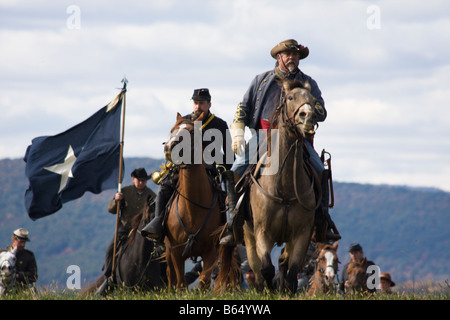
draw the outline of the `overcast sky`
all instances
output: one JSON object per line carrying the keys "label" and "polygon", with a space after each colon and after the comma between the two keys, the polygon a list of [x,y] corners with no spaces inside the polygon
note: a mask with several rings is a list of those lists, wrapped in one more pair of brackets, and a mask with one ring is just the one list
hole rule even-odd
{"label": "overcast sky", "polygon": [[0,0],[0,158],[22,158],[32,139],[38,136],[58,134],[86,119],[114,98],[125,74],[128,80],[124,157],[163,157],[162,146],[178,112],[185,114],[191,111],[192,103],[190,99],[194,88],[208,87],[212,95],[212,112],[230,124],[237,106],[255,75],[272,69],[275,61],[269,51],[280,41],[293,38],[309,48],[310,56],[301,62],[300,69],[317,81],[325,100],[328,117],[318,130],[314,144],[319,152],[324,148],[332,154],[334,179],[343,182],[351,182],[436,187],[450,192],[450,2],[434,0],[339,1],[333,0],[289,1],[235,0],[195,1],[162,0],[154,1],[30,1]]}

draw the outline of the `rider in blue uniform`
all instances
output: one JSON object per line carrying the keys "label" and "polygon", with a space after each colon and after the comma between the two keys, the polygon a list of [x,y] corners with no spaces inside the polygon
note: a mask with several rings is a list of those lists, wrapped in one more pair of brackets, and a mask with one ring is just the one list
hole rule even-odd
{"label": "rider in blue uniform", "polygon": [[[211,104],[211,96],[208,88],[195,89],[192,97],[193,103],[193,112],[183,117],[185,118],[194,121],[200,116],[203,111],[207,114],[202,123],[204,126],[202,130],[203,133],[210,129],[216,129],[220,131],[222,137],[222,141],[206,141],[202,139],[202,144],[203,150],[212,143],[216,143],[215,150],[222,149],[222,161],[212,164],[217,164],[223,166],[225,170],[222,175],[226,185],[227,183],[229,174],[232,163],[227,163],[227,153],[232,154],[231,149],[226,147],[226,141],[230,141],[228,126],[225,121],[210,112]],[[169,200],[174,191],[177,180],[177,174],[168,175],[161,181],[155,203],[155,217],[141,230],[141,234],[146,237],[162,241],[164,234],[163,224],[164,218],[164,213]],[[235,159],[232,155],[230,159]],[[211,156],[215,159],[215,155]]]}

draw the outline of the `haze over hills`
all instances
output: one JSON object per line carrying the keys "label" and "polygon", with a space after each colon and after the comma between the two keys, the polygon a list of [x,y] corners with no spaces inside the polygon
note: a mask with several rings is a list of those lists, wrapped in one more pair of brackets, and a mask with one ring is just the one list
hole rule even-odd
{"label": "haze over hills", "polygon": [[[338,253],[343,266],[349,259],[347,251],[349,244],[356,241],[362,245],[366,256],[380,266],[382,272],[390,272],[395,282],[434,280],[443,281],[449,278],[450,253],[450,193],[428,188],[413,188],[405,186],[374,185],[334,182],[335,207],[331,210],[331,214],[343,237],[340,244]],[[35,253],[38,262],[39,284],[45,286],[55,285],[65,287],[68,276],[67,267],[71,265],[79,265],[84,283],[90,283],[100,275],[106,248],[114,234],[115,217],[106,211],[107,204],[116,190],[107,190],[98,195],[87,193],[82,198],[65,204],[61,210],[50,216],[34,221],[29,218],[24,207],[23,198],[28,182],[24,174],[25,164],[22,159],[2,159],[0,163],[0,247],[5,247],[10,244],[12,231],[20,226],[30,230],[31,240],[26,246]],[[136,167],[145,167],[149,173],[157,169],[163,161],[159,159],[143,158],[126,158],[125,163],[125,173],[123,185],[131,184],[130,172]],[[157,186],[150,180],[148,186],[156,192]]]}

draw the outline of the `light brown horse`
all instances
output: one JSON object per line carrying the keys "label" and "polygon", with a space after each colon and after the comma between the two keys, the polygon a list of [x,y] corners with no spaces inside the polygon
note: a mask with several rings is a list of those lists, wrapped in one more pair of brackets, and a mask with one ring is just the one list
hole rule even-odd
{"label": "light brown horse", "polygon": [[[291,292],[295,292],[297,287],[297,273],[302,269],[313,229],[314,223],[314,213],[319,201],[316,200],[314,189],[316,181],[314,172],[305,159],[304,146],[305,135],[314,135],[315,121],[314,107],[316,102],[310,91],[309,83],[304,84],[298,81],[284,81],[283,86],[283,93],[278,107],[273,115],[271,127],[268,134],[268,150],[265,157],[259,160],[257,167],[261,166],[261,170],[268,168],[267,161],[270,156],[270,165],[269,170],[265,172],[256,170],[252,176],[253,183],[250,187],[250,202],[252,214],[252,219],[244,224],[244,236],[249,263],[255,274],[257,289],[263,289],[265,280],[268,287],[272,289],[272,282],[275,272],[271,259],[271,252],[275,243],[286,243],[285,249],[279,259],[280,283],[283,289],[287,287]],[[271,166],[279,167],[276,171],[270,170]]]}
{"label": "light brown horse", "polygon": [[[179,172],[178,184],[174,200],[170,208],[166,224],[166,236],[165,240],[166,250],[168,286],[172,288],[176,284],[177,289],[186,288],[185,271],[185,259],[192,257],[201,257],[203,262],[202,271],[199,277],[199,289],[206,289],[210,287],[212,271],[217,264],[218,258],[220,258],[220,268],[218,276],[215,281],[215,289],[222,289],[228,286],[236,285],[239,271],[233,255],[234,247],[226,247],[218,245],[219,235],[218,230],[222,230],[225,223],[225,217],[221,214],[217,194],[209,180],[204,161],[195,164],[194,153],[199,151],[194,149],[194,134],[201,134],[201,128],[195,126],[194,121],[183,118],[178,112],[176,122],[171,131],[171,136],[164,148],[166,160],[172,161]],[[177,160],[172,153],[175,149],[180,157],[180,152],[186,157],[184,161]],[[202,121],[205,115],[203,112],[196,121]],[[180,148],[182,141],[185,148]]]}
{"label": "light brown horse", "polygon": [[338,271],[338,265],[339,261],[337,256],[338,242],[335,242],[333,245],[318,243],[318,249],[319,253],[316,261],[316,265],[314,274],[312,278],[312,283],[308,291],[308,295],[313,295],[318,293],[322,293],[326,294],[335,290],[335,286],[334,282]]}

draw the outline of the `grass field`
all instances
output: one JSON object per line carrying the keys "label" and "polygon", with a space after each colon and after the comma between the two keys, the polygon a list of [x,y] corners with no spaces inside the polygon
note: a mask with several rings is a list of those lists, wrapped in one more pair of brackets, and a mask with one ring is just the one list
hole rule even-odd
{"label": "grass field", "polygon": [[104,297],[97,294],[82,295],[76,290],[60,290],[57,288],[41,289],[36,292],[32,292],[28,291],[24,292],[7,294],[1,297],[0,300],[258,300],[262,301],[275,300],[449,300],[450,296],[450,287],[448,281],[444,283],[435,283],[431,282],[421,283],[417,283],[414,288],[400,292],[394,292],[391,294],[374,294],[368,295],[358,294],[348,295],[334,294],[310,296],[303,293],[293,295],[268,292],[261,293],[253,290],[227,292],[219,294],[213,291],[209,291],[203,292],[195,289],[177,292],[166,290],[150,292],[141,292],[134,290],[118,288]]}
{"label": "grass field", "polygon": [[130,290],[118,289],[105,297],[94,294],[83,296],[76,291],[42,290],[37,293],[20,293],[3,296],[0,300],[0,307],[8,309],[20,310],[22,315],[27,314],[32,318],[41,313],[48,319],[52,318],[57,319],[70,315],[69,319],[84,318],[119,319],[122,315],[127,318],[133,316],[162,319],[202,319],[207,318],[216,319],[286,319],[306,313],[323,318],[329,315],[350,314],[363,312],[365,319],[379,319],[389,314],[402,315],[402,319],[413,318],[427,310],[432,310],[436,314],[444,314],[448,306],[449,294],[448,287],[442,286],[440,290],[426,290],[421,292],[365,295],[358,294],[343,296],[339,294],[309,296],[305,294],[290,295],[265,292],[261,293],[252,290],[229,292],[218,294],[211,291],[203,292],[196,290],[173,292],[166,290],[155,292],[138,292]]}

